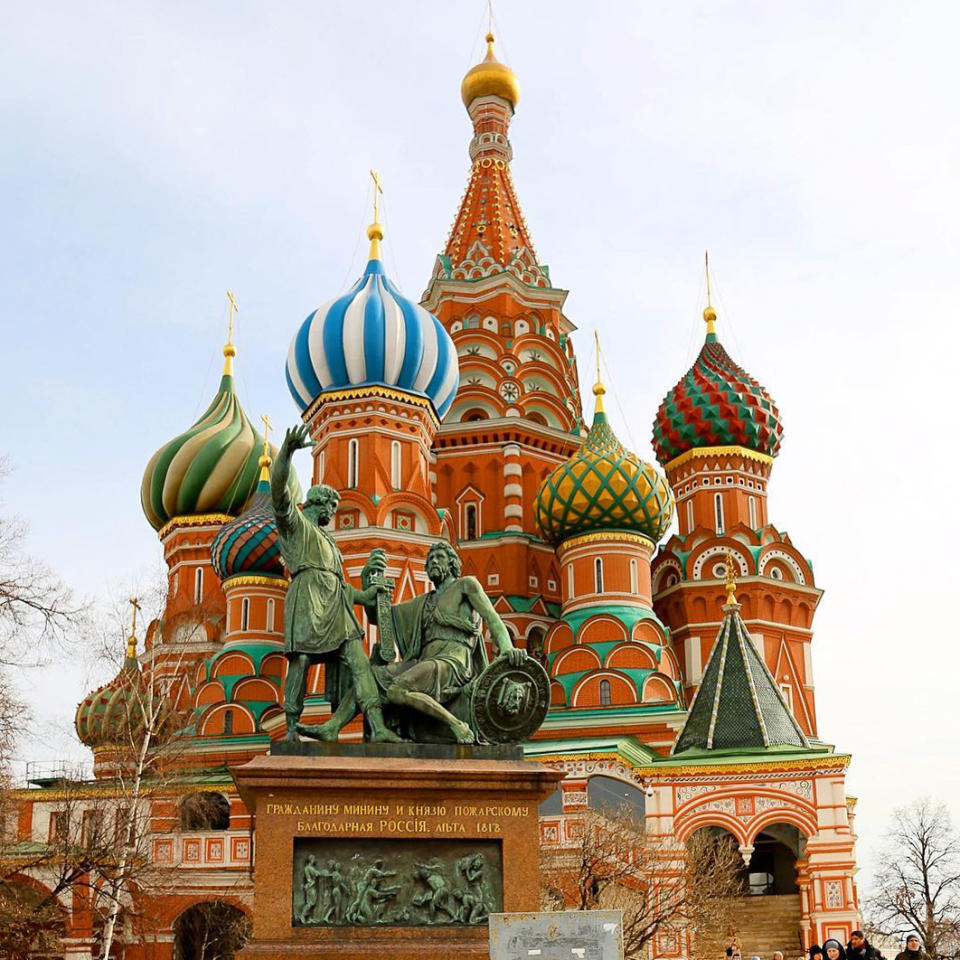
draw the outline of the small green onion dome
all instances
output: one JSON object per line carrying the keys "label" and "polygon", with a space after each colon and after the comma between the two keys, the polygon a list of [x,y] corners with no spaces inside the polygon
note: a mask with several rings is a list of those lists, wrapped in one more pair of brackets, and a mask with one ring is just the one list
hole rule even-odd
{"label": "small green onion dome", "polygon": [[665,479],[654,466],[642,460],[624,448],[613,433],[602,407],[603,385],[598,383],[594,389],[597,405],[592,427],[583,444],[572,457],[553,471],[541,486],[536,503],[536,519],[544,539],[555,545],[570,537],[593,531],[623,531],[641,534],[655,543],[664,535],[672,519],[673,499]]}
{"label": "small green onion dome", "polygon": [[114,679],[92,692],[78,705],[75,716],[75,728],[81,742],[92,748],[129,744],[130,738],[144,723],[142,672],[136,654],[136,638],[132,635],[128,638],[126,658],[120,671]]}
{"label": "small green onion dome", "polygon": [[[232,366],[232,343],[223,349],[228,358],[217,394],[203,415],[187,430],[165,444],[152,456],[144,472],[141,490],[141,504],[150,525],[159,530],[174,517],[210,514],[239,515],[255,492],[258,482],[260,453],[264,442],[244,412],[236,395]],[[295,473],[291,469],[289,485],[291,495],[298,503],[301,498],[301,489]],[[271,457],[276,455],[276,448],[268,444],[267,451]]]}
{"label": "small green onion dome", "polygon": [[659,462],[663,465],[693,449],[724,446],[739,446],[773,458],[778,454],[783,432],[779,411],[766,389],[730,358],[714,331],[716,313],[709,305],[703,314],[708,330],[705,342],[693,366],[665,397],[658,410],[653,427],[653,446]]}

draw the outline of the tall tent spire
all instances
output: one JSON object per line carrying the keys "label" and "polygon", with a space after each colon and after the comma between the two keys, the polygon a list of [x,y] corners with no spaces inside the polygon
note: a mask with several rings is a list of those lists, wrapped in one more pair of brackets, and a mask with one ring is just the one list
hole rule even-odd
{"label": "tall tent spire", "polygon": [[727,551],[725,580],[727,601],[723,607],[725,617],[684,726],[672,751],[676,755],[688,750],[738,750],[747,751],[779,747],[809,748],[809,744],[768,667],[758,652],[740,615],[741,606],[736,601],[736,559],[734,553]]}

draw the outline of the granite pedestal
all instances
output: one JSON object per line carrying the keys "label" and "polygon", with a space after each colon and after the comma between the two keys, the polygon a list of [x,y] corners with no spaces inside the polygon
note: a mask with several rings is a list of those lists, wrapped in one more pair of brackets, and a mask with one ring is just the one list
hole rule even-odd
{"label": "granite pedestal", "polygon": [[[539,905],[538,806],[562,778],[562,773],[523,758],[519,746],[481,746],[277,743],[269,755],[258,757],[233,772],[239,792],[255,819],[253,937],[240,956],[260,960],[292,960],[303,956],[360,960],[485,960],[489,955],[487,913],[537,910]],[[371,892],[361,895],[368,878]]]}

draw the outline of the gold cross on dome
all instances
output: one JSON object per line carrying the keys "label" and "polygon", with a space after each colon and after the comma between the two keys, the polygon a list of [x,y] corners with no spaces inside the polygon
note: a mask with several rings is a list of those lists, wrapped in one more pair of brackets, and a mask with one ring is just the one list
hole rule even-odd
{"label": "gold cross on dome", "polygon": [[239,309],[237,305],[234,293],[228,290],[227,293],[229,304],[228,335],[228,343],[232,343],[233,329],[234,315]]}
{"label": "gold cross on dome", "polygon": [[134,597],[129,599],[132,609],[132,621],[131,634],[135,636],[136,628],[136,623],[137,613],[140,609],[139,601],[137,597]]}
{"label": "gold cross on dome", "polygon": [[373,199],[373,217],[374,223],[378,223],[379,198],[384,192],[378,171],[371,167],[370,174],[374,184]]}
{"label": "gold cross on dome", "polygon": [[269,439],[269,433],[273,428],[272,422],[270,420],[269,415],[263,414],[261,418],[264,424],[264,443],[263,452],[264,456],[268,456],[269,444],[268,437]]}

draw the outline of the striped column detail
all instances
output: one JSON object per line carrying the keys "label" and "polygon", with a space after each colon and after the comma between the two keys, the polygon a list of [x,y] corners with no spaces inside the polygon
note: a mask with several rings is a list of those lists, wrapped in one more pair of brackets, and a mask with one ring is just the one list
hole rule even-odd
{"label": "striped column detail", "polygon": [[504,464],[503,468],[504,484],[504,530],[509,531],[523,531],[523,517],[522,486],[520,481],[522,476],[522,467],[520,461],[520,447],[516,444],[507,444],[503,446]]}

